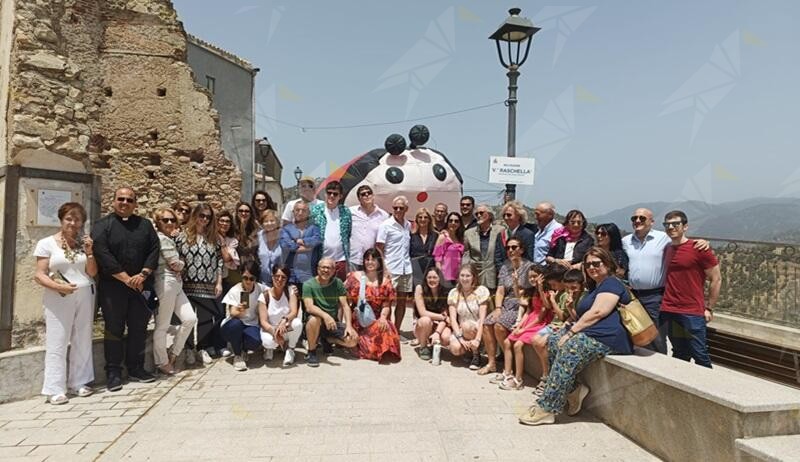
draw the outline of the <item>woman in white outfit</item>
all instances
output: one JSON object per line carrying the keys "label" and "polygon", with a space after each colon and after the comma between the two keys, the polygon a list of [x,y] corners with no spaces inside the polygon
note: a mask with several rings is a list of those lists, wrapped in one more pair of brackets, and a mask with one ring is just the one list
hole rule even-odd
{"label": "woman in white outfit", "polygon": [[[188,299],[182,289],[182,279],[181,272],[184,267],[184,263],[180,258],[174,241],[171,236],[175,235],[178,227],[178,216],[173,210],[162,208],[155,211],[153,218],[155,223],[160,244],[158,267],[155,272],[155,290],[159,300],[159,308],[157,312],[153,337],[153,345],[155,364],[160,372],[167,375],[174,375],[176,358],[180,355],[188,337],[197,322],[197,318]],[[170,326],[173,313],[182,322],[177,328],[171,351],[166,351],[167,332]]]}
{"label": "woman in white outfit", "polygon": [[258,299],[258,310],[262,344],[265,350],[264,355],[265,361],[272,359],[275,349],[281,346],[285,351],[283,365],[288,367],[294,363],[295,355],[294,350],[302,332],[302,322],[299,315],[297,288],[289,285],[288,281],[291,275],[288,267],[278,264],[271,268],[272,287],[263,292]]}
{"label": "woman in white outfit", "polygon": [[[57,214],[61,224],[60,231],[37,242],[34,252],[36,259],[35,280],[45,288],[43,298],[46,327],[46,347],[44,380],[42,394],[47,395],[50,404],[64,404],[68,402],[67,391],[82,397],[91,395],[94,391],[89,384],[94,380],[92,353],[92,338],[94,307],[94,278],[97,273],[97,265],[93,255],[93,243],[88,234],[80,235],[87,217],[84,207],[80,203],[68,202],[59,207]],[[70,358],[67,362],[67,350]]]}

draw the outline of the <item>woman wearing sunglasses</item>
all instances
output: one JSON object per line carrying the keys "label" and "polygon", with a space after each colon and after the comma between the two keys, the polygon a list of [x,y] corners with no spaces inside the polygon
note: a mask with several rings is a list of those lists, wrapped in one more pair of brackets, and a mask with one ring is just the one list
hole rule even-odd
{"label": "woman wearing sunglasses", "polygon": [[267,290],[266,286],[256,282],[260,272],[258,261],[249,261],[241,264],[239,268],[242,280],[228,291],[222,300],[227,310],[227,316],[222,323],[220,330],[223,339],[229,343],[233,351],[233,366],[236,371],[247,371],[247,352],[258,349],[262,344],[259,317],[259,297]]}
{"label": "woman wearing sunglasses", "polygon": [[[260,228],[258,218],[255,214],[253,207],[248,203],[240,201],[235,208],[234,225],[234,233],[238,241],[237,251],[239,255],[240,262],[258,260],[258,239],[257,232]],[[228,282],[232,284],[238,282],[240,275],[238,271],[230,271],[228,278]]]}
{"label": "woman wearing sunglasses", "polygon": [[[198,355],[205,365],[212,362],[211,356],[216,354],[224,345],[219,334],[219,325],[225,313],[217,299],[223,294],[222,277],[223,261],[216,230],[216,222],[213,209],[207,204],[201,203],[194,208],[186,228],[175,240],[179,255],[186,265],[183,272],[183,290],[196,313],[198,321],[196,332]],[[188,355],[193,355],[192,350],[187,350],[187,364],[193,364],[193,359],[188,359]]]}
{"label": "woman wearing sunglasses", "polygon": [[[520,306],[520,299],[524,291],[532,288],[527,274],[533,263],[525,257],[527,253],[527,249],[521,239],[511,237],[506,243],[505,253],[508,257],[499,270],[497,290],[495,296],[495,310],[485,318],[483,337],[488,357],[488,364],[478,371],[479,376],[498,372],[495,355],[498,346],[502,347],[506,338],[513,329],[518,326],[525,312],[525,308]],[[506,378],[501,374],[492,378],[492,383],[500,383]]]}
{"label": "woman wearing sunglasses", "polygon": [[445,286],[450,287],[455,286],[459,275],[459,270],[464,252],[464,235],[465,229],[459,213],[453,212],[448,214],[446,221],[447,227],[439,236],[436,242],[433,253],[436,266],[443,273],[445,280]]}
{"label": "woman wearing sunglasses", "polygon": [[296,287],[288,284],[292,272],[289,268],[280,264],[275,264],[271,269],[270,274],[272,281],[271,287],[258,296],[258,315],[261,328],[261,341],[264,348],[264,360],[269,361],[273,359],[275,349],[279,347],[284,349],[283,367],[287,367],[293,364],[295,360],[295,353],[294,349],[302,333],[302,324],[299,307],[299,295]]}
{"label": "woman wearing sunglasses", "polygon": [[[160,244],[160,249],[158,266],[154,273],[155,284],[154,288],[159,300],[159,306],[156,316],[153,337],[153,346],[155,365],[160,372],[167,375],[174,375],[176,359],[181,353],[183,348],[197,321],[197,318],[188,299],[182,289],[182,278],[181,273],[185,266],[178,253],[175,242],[171,237],[178,226],[178,216],[172,209],[161,208],[156,210],[153,216]],[[170,326],[173,313],[180,321],[171,350],[168,352],[166,345],[167,330]]]}
{"label": "woman wearing sunglasses", "polygon": [[616,275],[627,280],[627,275],[629,263],[629,258],[622,246],[621,232],[617,226],[613,223],[598,224],[595,230],[595,239],[598,246],[608,251],[614,259],[617,265]]}
{"label": "woman wearing sunglasses", "polygon": [[615,275],[616,263],[609,252],[599,247],[593,247],[584,255],[582,267],[585,274],[588,291],[576,304],[577,321],[573,324],[566,324],[548,337],[547,343],[550,371],[546,378],[543,391],[531,408],[518,418],[521,424],[531,425],[550,424],[555,423],[555,415],[565,411],[571,416],[579,413],[583,400],[590,391],[588,387],[576,381],[578,375],[588,364],[609,354],[632,354],[633,349],[629,336],[622,323],[617,307],[619,303],[628,304],[632,300],[629,291]]}

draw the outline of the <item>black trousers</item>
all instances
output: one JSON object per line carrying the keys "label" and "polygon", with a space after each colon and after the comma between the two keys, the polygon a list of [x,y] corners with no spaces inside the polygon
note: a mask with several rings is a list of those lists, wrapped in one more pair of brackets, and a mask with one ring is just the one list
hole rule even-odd
{"label": "black trousers", "polygon": [[[98,298],[105,323],[104,342],[104,351],[107,373],[121,373],[124,357],[126,366],[129,372],[140,369],[144,367],[146,333],[147,325],[152,313],[145,305],[145,301],[141,294],[115,280],[102,280],[99,285],[98,292]],[[127,338],[123,349],[123,338],[127,326]]]}
{"label": "black trousers", "polygon": [[[190,303],[195,310],[198,319],[197,328],[197,350],[212,347],[218,351],[222,349],[226,344],[220,332],[220,325],[225,316],[225,311],[221,304],[217,300],[213,299],[191,296],[187,296]],[[187,341],[192,342],[191,336]]]}

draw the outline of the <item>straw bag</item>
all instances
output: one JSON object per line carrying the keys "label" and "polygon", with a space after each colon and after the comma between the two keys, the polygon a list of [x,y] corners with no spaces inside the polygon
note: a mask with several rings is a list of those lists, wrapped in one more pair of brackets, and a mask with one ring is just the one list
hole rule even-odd
{"label": "straw bag", "polygon": [[639,346],[645,346],[651,343],[658,335],[658,331],[647,312],[641,303],[629,290],[631,302],[627,304],[619,304],[618,309],[622,322],[630,337],[634,345]]}

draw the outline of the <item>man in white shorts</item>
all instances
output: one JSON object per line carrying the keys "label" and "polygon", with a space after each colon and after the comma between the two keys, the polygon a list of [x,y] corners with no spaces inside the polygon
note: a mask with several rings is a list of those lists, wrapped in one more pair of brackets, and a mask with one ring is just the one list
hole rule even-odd
{"label": "man in white shorts", "polygon": [[393,285],[396,290],[395,326],[399,332],[405,314],[406,302],[412,290],[412,268],[410,254],[410,235],[411,225],[409,221],[404,218],[408,208],[408,199],[404,196],[396,196],[392,203],[392,215],[379,226],[376,247],[383,255],[386,268],[391,275]]}

